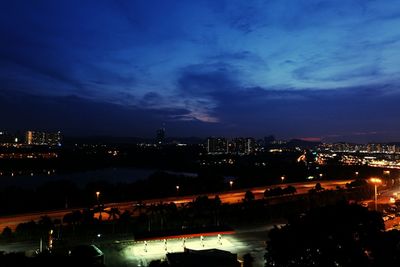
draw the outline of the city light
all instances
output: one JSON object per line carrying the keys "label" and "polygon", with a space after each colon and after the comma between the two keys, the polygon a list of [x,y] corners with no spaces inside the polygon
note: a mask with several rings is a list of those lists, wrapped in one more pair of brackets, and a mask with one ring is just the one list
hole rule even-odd
{"label": "city light", "polygon": [[374,184],[381,184],[382,182],[383,181],[379,178],[377,178],[373,177],[369,179],[370,182]]}
{"label": "city light", "polygon": [[128,260],[140,263],[162,258],[168,253],[183,252],[185,248],[194,250],[215,249],[220,249],[236,253],[244,251],[247,247],[243,241],[232,235],[224,235],[220,234],[210,235],[205,234],[208,236],[203,235],[197,236],[197,235],[181,237],[182,238],[137,241],[126,246],[123,250],[124,257]]}

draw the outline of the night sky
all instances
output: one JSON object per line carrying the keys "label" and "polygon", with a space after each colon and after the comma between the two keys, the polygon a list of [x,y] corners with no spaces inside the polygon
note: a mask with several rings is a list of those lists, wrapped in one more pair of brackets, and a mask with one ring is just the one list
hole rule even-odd
{"label": "night sky", "polygon": [[61,130],[67,135],[104,135],[153,137],[157,128],[165,126],[168,136],[262,136],[272,134],[279,138],[304,138],[308,140],[368,142],[400,140],[400,5],[398,0],[265,0],[261,1],[209,0],[77,1],[23,1],[13,0],[0,2],[0,127],[4,130]]}

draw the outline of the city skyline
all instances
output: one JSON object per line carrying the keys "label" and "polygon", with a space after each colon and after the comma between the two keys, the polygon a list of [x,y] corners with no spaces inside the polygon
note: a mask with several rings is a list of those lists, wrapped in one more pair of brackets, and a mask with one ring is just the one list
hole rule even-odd
{"label": "city skyline", "polygon": [[20,129],[57,129],[70,136],[98,135],[154,137],[156,129],[166,126],[167,136],[261,136],[273,134],[283,139],[295,138],[312,141],[387,142],[400,140],[400,127],[397,122],[400,112],[396,107],[400,96],[398,71],[400,38],[397,31],[400,20],[400,6],[394,1],[312,1],[257,1],[250,3],[238,1],[101,1],[91,2],[67,1],[63,2],[43,1],[32,3],[17,1],[3,3],[0,13],[0,33],[4,40],[0,45],[0,119],[4,129],[14,131]]}

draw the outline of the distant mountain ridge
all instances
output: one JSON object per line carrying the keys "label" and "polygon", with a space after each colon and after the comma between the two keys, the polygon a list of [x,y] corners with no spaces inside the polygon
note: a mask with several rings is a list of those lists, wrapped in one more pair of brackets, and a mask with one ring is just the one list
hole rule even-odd
{"label": "distant mountain ridge", "polygon": [[[149,143],[147,144],[155,143],[155,138],[131,137],[123,137],[109,136],[106,135],[102,136],[96,136],[76,137],[68,136],[64,137],[64,144],[73,144],[77,143],[82,144],[82,143],[89,144],[132,144]],[[205,142],[205,138],[193,137],[168,137],[164,140],[166,144],[180,143],[191,144],[201,144]]]}

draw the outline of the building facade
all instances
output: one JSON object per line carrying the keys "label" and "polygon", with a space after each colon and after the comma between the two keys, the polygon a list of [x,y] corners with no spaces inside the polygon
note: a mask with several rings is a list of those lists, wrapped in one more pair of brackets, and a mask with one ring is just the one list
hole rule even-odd
{"label": "building facade", "polygon": [[208,138],[207,139],[207,152],[210,154],[221,154],[228,153],[228,143],[226,139],[221,137],[210,137]]}
{"label": "building facade", "polygon": [[43,145],[56,146],[60,146],[62,141],[61,132],[47,132],[31,131],[27,131],[26,134],[26,144],[31,145]]}

